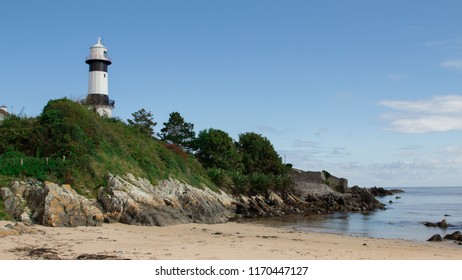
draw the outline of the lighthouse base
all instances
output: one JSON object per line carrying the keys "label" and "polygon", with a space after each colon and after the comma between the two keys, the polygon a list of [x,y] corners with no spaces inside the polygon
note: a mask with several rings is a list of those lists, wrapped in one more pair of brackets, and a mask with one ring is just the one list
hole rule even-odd
{"label": "lighthouse base", "polygon": [[82,102],[86,105],[87,105],[90,110],[93,110],[101,116],[104,117],[112,117],[112,110],[114,109],[115,105],[115,101],[110,99],[109,99],[108,95],[102,94],[88,94],[87,98]]}
{"label": "lighthouse base", "polygon": [[111,118],[112,116],[112,110],[115,108],[110,106],[104,105],[90,105],[89,108],[90,110],[94,110],[96,113],[102,117],[106,117]]}

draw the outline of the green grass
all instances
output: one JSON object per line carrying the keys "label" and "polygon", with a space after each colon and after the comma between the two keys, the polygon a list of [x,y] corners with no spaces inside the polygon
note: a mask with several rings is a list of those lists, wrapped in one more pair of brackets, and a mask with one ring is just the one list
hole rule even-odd
{"label": "green grass", "polygon": [[10,220],[10,218],[8,214],[6,213],[3,201],[0,196],[0,220]]}
{"label": "green grass", "polygon": [[14,179],[13,178],[9,176],[5,176],[0,174],[0,188],[9,186],[10,182]]}
{"label": "green grass", "polygon": [[89,197],[94,197],[98,189],[104,182],[104,176],[108,173],[119,175],[130,173],[136,176],[146,178],[154,183],[160,179],[174,178],[197,187],[207,186],[217,191],[217,187],[209,179],[206,172],[193,156],[187,154],[175,146],[166,144],[140,133],[132,127],[117,119],[102,118],[90,111],[86,107],[66,99],[51,100],[45,107],[41,115],[35,118],[25,118],[13,117],[5,120],[0,127],[0,178],[25,177],[33,177],[39,179],[71,184],[78,192]]}

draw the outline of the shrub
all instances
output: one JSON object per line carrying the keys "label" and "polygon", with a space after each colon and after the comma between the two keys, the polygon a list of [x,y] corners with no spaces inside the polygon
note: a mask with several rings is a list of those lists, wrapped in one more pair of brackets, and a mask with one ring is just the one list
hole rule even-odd
{"label": "shrub", "polygon": [[251,189],[250,193],[252,194],[261,193],[265,193],[269,190],[273,188],[275,184],[273,176],[256,172],[251,174],[250,173],[249,177]]}
{"label": "shrub", "polygon": [[231,178],[228,174],[228,172],[222,169],[218,168],[212,168],[207,170],[207,173],[212,182],[214,183],[221,188],[229,189],[232,188],[233,184],[233,180]]}
{"label": "shrub", "polygon": [[230,172],[230,175],[232,179],[234,187],[233,192],[236,194],[246,194],[249,192],[250,186],[249,176],[242,173],[243,172],[237,171],[233,171],[235,172]]}
{"label": "shrub", "polygon": [[181,147],[176,144],[165,143],[163,142],[160,144],[167,149],[180,156],[184,159],[187,159],[189,156]]}

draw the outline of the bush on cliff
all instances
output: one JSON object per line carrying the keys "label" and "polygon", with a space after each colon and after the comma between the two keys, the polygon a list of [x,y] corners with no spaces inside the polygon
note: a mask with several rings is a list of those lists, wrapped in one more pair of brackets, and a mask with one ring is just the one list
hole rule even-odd
{"label": "bush on cliff", "polygon": [[211,129],[200,131],[194,143],[194,147],[196,151],[196,156],[201,164],[206,168],[217,168],[225,170],[233,170],[238,171],[242,170],[242,162],[241,164],[242,157],[233,139],[229,135],[229,134],[221,130],[211,128]]}
{"label": "bush on cliff", "polygon": [[239,141],[237,144],[239,150],[242,156],[242,163],[244,167],[244,172],[248,174],[255,173],[279,175],[283,174],[287,172],[286,167],[282,162],[282,158],[278,155],[270,141],[265,137],[259,134],[251,132],[239,134]]}
{"label": "bush on cliff", "polygon": [[267,138],[255,133],[244,133],[239,136],[239,142],[235,142],[227,133],[220,130],[212,129],[200,131],[195,143],[196,155],[198,159],[204,167],[208,168],[208,174],[212,181],[220,187],[227,189],[237,194],[249,194],[264,193],[269,190],[286,191],[294,184],[289,174],[290,167],[285,166],[271,143]]}
{"label": "bush on cliff", "polygon": [[41,115],[35,118],[25,118],[13,117],[5,120],[0,129],[0,174],[12,177],[26,176],[35,177],[73,185],[79,193],[90,195],[94,195],[99,185],[103,183],[103,177],[109,172],[117,174],[131,173],[137,176],[147,178],[153,182],[160,179],[175,178],[195,186],[205,185],[215,187],[209,180],[206,172],[193,156],[178,152],[165,146],[160,142],[118,119],[102,118],[82,105],[66,99],[51,100],[45,107]]}

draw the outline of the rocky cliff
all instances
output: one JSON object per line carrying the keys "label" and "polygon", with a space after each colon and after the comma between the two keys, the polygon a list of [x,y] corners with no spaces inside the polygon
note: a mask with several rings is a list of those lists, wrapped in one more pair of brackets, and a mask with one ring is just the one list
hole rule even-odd
{"label": "rocky cliff", "polygon": [[103,221],[103,213],[98,209],[96,201],[88,199],[78,194],[68,185],[59,186],[50,182],[41,183],[31,180],[26,181],[14,181],[10,188],[1,188],[0,193],[5,205],[5,209],[13,219],[23,222],[27,224],[34,223],[55,227],[70,226],[100,226]]}
{"label": "rocky cliff", "polygon": [[208,188],[196,188],[174,179],[162,180],[154,185],[146,179],[136,177],[130,174],[119,176],[108,174],[106,178],[107,184],[99,189],[97,200],[92,200],[79,195],[68,185],[59,186],[49,182],[41,183],[31,180],[13,182],[10,187],[1,188],[0,193],[6,210],[13,219],[27,223],[36,223],[48,226],[99,226],[104,222],[119,222],[127,224],[154,226],[165,226],[182,223],[223,223],[234,217],[252,218],[296,214],[306,215],[344,211],[369,211],[384,207],[368,190],[356,187],[348,188],[346,180],[332,176],[328,178],[321,172],[312,172],[294,171],[293,176],[295,187],[293,192],[277,193],[271,191],[267,193],[253,196],[241,196],[234,197],[222,191],[214,192]]}
{"label": "rocky cliff", "polygon": [[108,222],[120,222],[128,224],[164,226],[182,223],[222,223],[227,221],[230,217],[234,216],[234,199],[224,192],[216,193],[207,188],[201,189],[195,188],[181,182],[172,179],[160,181],[155,187],[147,179],[135,178],[131,173],[123,177],[110,175],[107,176],[107,186],[100,188],[98,198],[105,212],[105,220]]}

